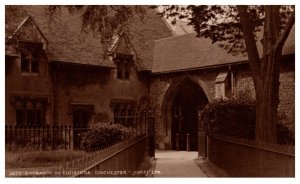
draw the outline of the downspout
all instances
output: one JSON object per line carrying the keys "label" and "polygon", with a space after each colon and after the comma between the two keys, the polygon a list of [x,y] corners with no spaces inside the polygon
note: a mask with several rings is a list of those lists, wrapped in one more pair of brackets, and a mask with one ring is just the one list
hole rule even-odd
{"label": "downspout", "polygon": [[53,87],[53,125],[57,125],[57,75],[58,63],[54,62],[56,63],[53,63],[52,71],[53,73],[53,81],[52,79],[53,85],[52,85]]}
{"label": "downspout", "polygon": [[231,95],[234,95],[234,78],[232,70],[231,65],[229,65],[229,69],[231,82]]}

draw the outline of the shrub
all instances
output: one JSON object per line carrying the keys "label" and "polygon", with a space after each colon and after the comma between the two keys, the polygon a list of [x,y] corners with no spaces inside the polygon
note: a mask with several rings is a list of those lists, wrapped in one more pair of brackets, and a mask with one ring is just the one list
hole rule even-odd
{"label": "shrub", "polygon": [[[210,103],[205,106],[200,115],[200,120],[202,127],[208,136],[212,137],[216,134],[221,134],[241,138],[254,140],[255,136],[255,121],[256,115],[255,104],[255,100],[253,97],[249,96],[247,92],[244,92],[228,99],[217,99]],[[278,117],[277,130],[277,142],[280,144],[294,144],[294,135],[292,131],[290,131],[286,124],[283,123],[283,116],[279,113]]]}
{"label": "shrub", "polygon": [[277,134],[277,142],[280,144],[290,144],[294,145],[295,143],[295,134],[293,128],[289,124],[285,122],[286,120],[286,115],[282,112],[278,114]]}
{"label": "shrub", "polygon": [[83,138],[81,142],[81,146],[83,150],[88,151],[94,151],[102,149],[104,147],[114,144],[118,142],[126,139],[131,135],[134,133],[131,129],[126,127],[119,124],[101,123],[95,124],[97,125],[92,126],[90,130],[85,133],[84,132]]}
{"label": "shrub", "polygon": [[234,98],[229,99],[218,99],[206,105],[202,111],[200,117],[200,121],[205,131],[211,137],[216,134],[223,134],[243,138],[250,139],[254,139],[255,135],[255,110],[254,101],[247,99],[249,100],[244,99],[242,102]]}

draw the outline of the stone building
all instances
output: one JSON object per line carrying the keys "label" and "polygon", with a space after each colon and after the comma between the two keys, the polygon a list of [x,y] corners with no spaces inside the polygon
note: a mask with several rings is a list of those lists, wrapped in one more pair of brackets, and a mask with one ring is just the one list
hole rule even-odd
{"label": "stone building", "polygon": [[155,10],[149,9],[143,20],[135,16],[131,22],[134,48],[125,43],[122,34],[116,36],[114,41],[109,50],[109,56],[103,57],[103,48],[99,37],[90,33],[86,34],[81,32],[81,15],[70,15],[66,9],[62,9],[58,18],[49,23],[49,17],[45,12],[43,6],[25,6],[28,15],[19,16],[7,23],[14,30],[11,35],[6,35],[5,86],[5,124],[31,127],[35,126],[56,125],[72,125],[76,127],[85,128],[93,123],[102,122],[113,122],[116,115],[128,116],[133,114],[149,103],[148,97],[149,91],[149,77],[150,72],[148,64],[152,62],[152,54],[155,40],[172,36],[171,32]]}
{"label": "stone building", "polygon": [[[157,146],[168,149],[176,149],[176,134],[179,134],[180,149],[186,149],[186,134],[189,134],[191,147],[192,150],[197,150],[198,142],[198,112],[208,103],[214,99],[220,97],[227,97],[242,92],[246,92],[255,95],[254,87],[246,55],[239,54],[234,56],[228,53],[210,40],[202,38],[195,38],[196,33],[191,33],[163,39],[155,41],[150,90],[151,105],[156,109],[156,129],[158,130],[156,136]],[[280,85],[280,103],[278,109],[280,115],[284,117],[285,123],[290,126],[290,130],[294,130],[295,112],[295,106],[294,102],[295,96],[295,66],[294,43],[294,29],[293,29],[284,47],[281,66]],[[262,44],[257,46],[262,49]]]}
{"label": "stone building", "polygon": [[[150,8],[142,22],[137,17],[132,20],[130,27],[134,39],[128,45],[121,35],[117,35],[107,57],[103,57],[103,47],[98,37],[91,34],[82,34],[81,29],[80,15],[70,15],[64,8],[56,21],[50,23],[43,6],[25,6],[29,16],[19,16],[11,24],[15,31],[10,35],[6,35],[5,66],[5,125],[39,126],[50,125],[71,125],[83,128],[98,122],[116,122],[115,115],[131,115],[143,110],[146,105],[155,108],[156,146],[165,149],[175,149],[176,134],[181,133],[181,149],[185,149],[185,137],[188,133],[190,137],[192,150],[198,150],[198,111],[215,98],[228,96],[246,88],[254,92],[246,55],[231,55],[207,39],[196,38],[194,33],[177,36],[167,23]],[[285,114],[287,122],[293,126],[295,114],[294,93],[294,63],[294,29],[284,48],[282,61],[279,111]]]}

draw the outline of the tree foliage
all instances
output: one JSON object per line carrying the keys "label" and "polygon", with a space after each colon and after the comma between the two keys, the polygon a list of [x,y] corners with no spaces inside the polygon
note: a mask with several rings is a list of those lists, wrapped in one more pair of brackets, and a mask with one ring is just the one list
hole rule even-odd
{"label": "tree foliage", "polygon": [[[12,25],[11,22],[15,22],[16,17],[23,17],[27,15],[26,9],[25,11],[21,6],[17,6],[7,5],[5,7],[5,31],[6,37],[11,36],[12,34],[15,30],[15,25]],[[21,19],[20,21],[22,21]]]}
{"label": "tree foliage", "polygon": [[[218,44],[232,54],[247,53],[248,59],[256,94],[256,139],[259,141],[271,142],[275,143],[277,138],[277,110],[279,102],[279,79],[280,63],[284,44],[295,22],[295,6],[266,5],[248,6],[244,5],[230,6],[216,5],[218,6],[209,6],[203,5],[197,6],[193,5],[184,7],[172,5],[165,7],[161,14],[167,18],[172,18],[174,23],[179,19],[186,18],[190,20],[190,25],[193,25],[198,37],[203,37],[211,39],[213,43],[218,42]],[[257,42],[261,42],[263,46],[262,55],[259,54]]]}
{"label": "tree foliage", "polygon": [[[172,24],[176,24],[177,19],[186,19],[190,21],[188,25],[192,25],[197,33],[197,37],[202,37],[211,39],[213,44],[216,42],[230,53],[234,54],[242,53],[246,53],[246,46],[244,41],[243,32],[238,11],[237,6],[229,5],[191,5],[187,6],[173,5],[169,5],[167,6],[163,6],[162,12],[160,14],[164,17],[171,20]],[[265,6],[261,5],[255,5],[251,6],[247,6],[247,12],[249,16],[251,26],[253,27],[253,34],[256,41],[261,41],[259,40],[263,38],[261,32],[263,28],[263,24],[265,19]],[[280,6],[280,24],[282,31],[286,25],[294,10],[294,6],[286,6]]]}

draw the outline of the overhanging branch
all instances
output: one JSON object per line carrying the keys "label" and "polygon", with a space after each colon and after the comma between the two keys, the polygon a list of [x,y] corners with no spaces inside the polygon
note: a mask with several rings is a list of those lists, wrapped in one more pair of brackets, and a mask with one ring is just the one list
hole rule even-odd
{"label": "overhanging branch", "polygon": [[238,5],[237,7],[239,16],[240,18],[240,22],[242,29],[243,33],[243,37],[245,41],[246,47],[246,49],[248,56],[250,67],[253,74],[253,79],[256,90],[257,89],[257,85],[259,81],[259,76],[261,76],[260,64],[259,55],[257,47],[256,42],[254,35],[254,29],[249,17],[249,15],[247,11],[248,6],[244,5]]}
{"label": "overhanging branch", "polygon": [[286,27],[281,35],[277,41],[274,47],[274,54],[279,54],[278,51],[279,53],[280,51],[280,56],[282,51],[283,46],[287,39],[293,26],[294,26],[295,20],[295,10],[294,10],[286,26]]}

